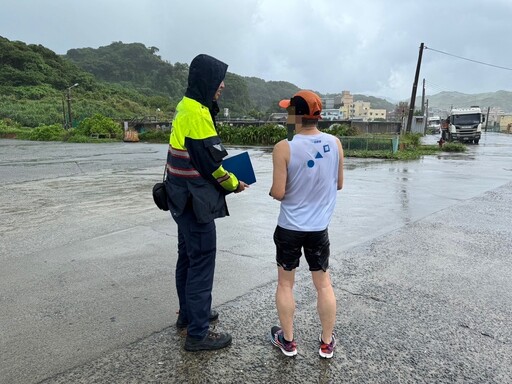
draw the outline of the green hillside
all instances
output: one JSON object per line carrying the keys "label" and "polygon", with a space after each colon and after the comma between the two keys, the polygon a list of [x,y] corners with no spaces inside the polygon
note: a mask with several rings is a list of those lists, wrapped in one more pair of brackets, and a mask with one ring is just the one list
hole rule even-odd
{"label": "green hillside", "polygon": [[108,84],[96,79],[95,76],[83,70],[68,60],[41,45],[27,44],[17,41],[11,41],[0,36],[0,119],[5,118],[10,119],[24,126],[33,127],[43,124],[62,123],[64,119],[63,112],[63,104],[67,96],[67,88],[74,84],[79,84],[73,88],[71,96],[74,121],[99,113],[114,118],[129,119],[135,116],[145,115],[156,109],[162,99],[148,96],[135,89],[126,88],[118,84]]}
{"label": "green hillside", "polygon": [[124,87],[133,88],[146,95],[160,95],[170,99],[175,106],[185,91],[188,72],[188,65],[179,63],[172,65],[163,61],[157,54],[159,48],[153,47],[146,48],[143,44],[137,43],[125,44],[121,42],[114,42],[108,46],[100,47],[96,49],[90,48],[70,49],[64,57],[83,70],[92,74],[98,79],[110,83],[118,84]]}
{"label": "green hillside", "polygon": [[244,77],[248,87],[250,97],[256,108],[262,111],[268,111],[269,113],[276,112],[283,112],[283,110],[278,107],[278,102],[283,99],[292,97],[291,96],[295,93],[300,90],[297,86],[288,82],[280,81],[266,81],[262,79],[254,77]]}
{"label": "green hillside", "polygon": [[[159,50],[155,47],[146,48],[143,44],[137,43],[125,44],[121,42],[117,42],[97,49],[90,48],[72,49],[68,51],[65,57],[84,70],[93,74],[97,78],[107,82],[114,83],[137,89],[148,94],[156,93],[170,98],[175,105],[184,94],[187,84],[188,64],[177,63],[173,64],[163,60],[157,54]],[[252,115],[265,114],[277,101],[294,93],[298,88],[292,84],[284,82],[269,82],[253,77],[244,77],[228,72],[225,80],[226,86],[221,103],[222,108],[228,108],[232,116]]]}

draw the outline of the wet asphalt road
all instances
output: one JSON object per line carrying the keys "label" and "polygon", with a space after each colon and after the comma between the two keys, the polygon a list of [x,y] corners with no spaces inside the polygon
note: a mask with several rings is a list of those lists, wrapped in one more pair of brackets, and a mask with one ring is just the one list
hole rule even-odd
{"label": "wet asphalt road", "polygon": [[[186,354],[182,349],[183,335],[175,330],[177,303],[173,281],[176,252],[176,227],[168,216],[153,206],[150,189],[161,177],[167,149],[165,145],[123,143],[102,145],[25,142],[0,139],[0,383],[47,383],[244,382],[468,382],[512,382],[511,309],[512,136],[488,133],[465,154],[444,154],[410,162],[346,159],[345,188],[339,193],[337,208],[330,227],[332,273],[338,300],[338,349],[334,360],[320,361],[315,341],[319,330],[314,293],[306,268],[300,268],[296,290],[298,358],[289,360],[271,347],[266,334],[277,319],[273,301],[276,274],[272,238],[279,205],[267,196],[271,181],[271,155],[269,149],[250,149],[258,181],[247,192],[227,197],[232,216],[217,221],[218,249],[214,302],[222,317],[215,328],[232,332],[235,344],[226,351]],[[232,148],[230,154],[241,152],[242,148]]]}

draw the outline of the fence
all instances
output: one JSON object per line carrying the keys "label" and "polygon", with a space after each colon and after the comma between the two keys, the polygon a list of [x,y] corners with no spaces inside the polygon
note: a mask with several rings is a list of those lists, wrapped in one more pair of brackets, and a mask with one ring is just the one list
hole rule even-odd
{"label": "fence", "polygon": [[399,122],[378,121],[378,122],[374,121],[370,122],[356,121],[351,121],[350,125],[358,130],[359,133],[364,134],[399,134],[400,132],[401,123]]}
{"label": "fence", "polygon": [[339,137],[345,150],[375,151],[390,151],[394,153],[398,151],[399,137],[398,135],[392,138],[388,137],[377,137],[373,136],[363,137]]}

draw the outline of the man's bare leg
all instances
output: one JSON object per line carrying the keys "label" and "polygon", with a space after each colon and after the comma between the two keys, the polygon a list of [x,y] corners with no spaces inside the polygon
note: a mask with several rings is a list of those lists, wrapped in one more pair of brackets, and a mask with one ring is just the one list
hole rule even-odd
{"label": "man's bare leg", "polygon": [[283,331],[285,340],[289,341],[293,341],[293,323],[295,308],[295,302],[293,292],[295,274],[295,270],[289,271],[285,271],[282,267],[278,267],[278,283],[276,293],[276,305],[280,322],[280,325]]}
{"label": "man's bare leg", "polygon": [[317,291],[317,308],[322,327],[322,341],[327,344],[330,343],[335,324],[336,316],[336,300],[333,288],[331,282],[329,272],[321,270],[319,271],[313,271],[312,276],[315,287]]}

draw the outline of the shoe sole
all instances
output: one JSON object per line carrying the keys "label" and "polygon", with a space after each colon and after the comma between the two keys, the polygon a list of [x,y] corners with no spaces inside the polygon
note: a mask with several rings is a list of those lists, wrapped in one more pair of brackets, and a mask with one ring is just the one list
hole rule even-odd
{"label": "shoe sole", "polygon": [[280,349],[285,356],[292,357],[297,355],[297,349],[294,349],[296,350],[290,352],[285,350],[280,343],[275,340],[273,335],[271,333],[270,338],[270,340],[272,344]]}
{"label": "shoe sole", "polygon": [[321,349],[319,349],[319,353],[320,357],[327,359],[329,359],[333,357],[333,353],[327,354],[323,353]]}
{"label": "shoe sole", "polygon": [[187,344],[184,345],[184,349],[189,352],[207,351],[216,350],[222,349],[228,347],[232,344],[232,339],[230,339],[227,343],[222,345],[210,346],[208,347],[199,345],[197,346],[187,346]]}
{"label": "shoe sole", "polygon": [[189,347],[185,346],[184,349],[189,352],[209,351],[212,351],[222,349],[228,347],[232,344],[231,341],[228,344],[220,346],[210,347]]}

